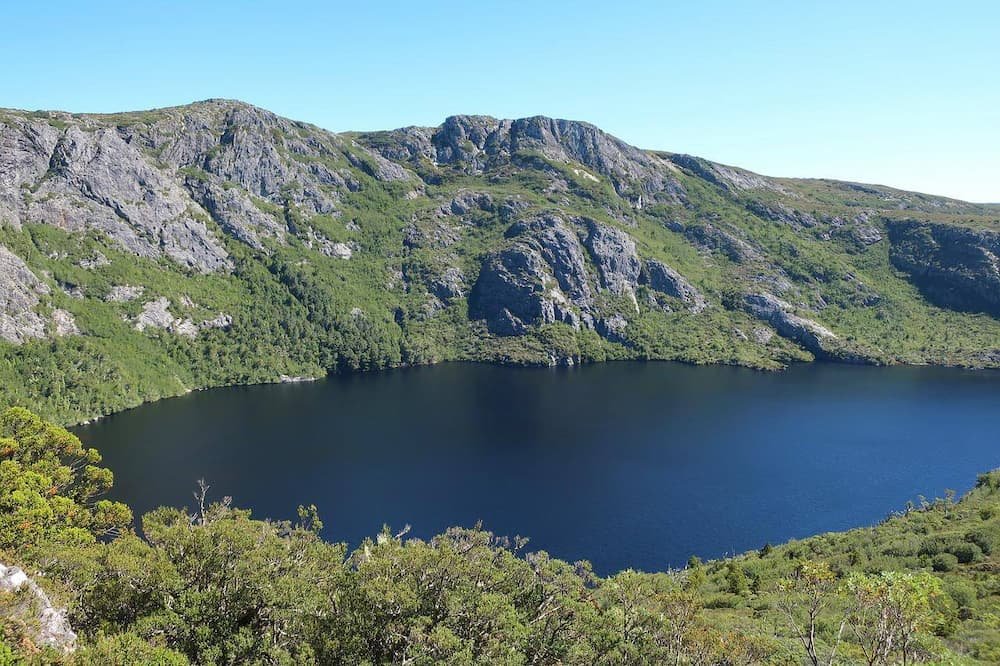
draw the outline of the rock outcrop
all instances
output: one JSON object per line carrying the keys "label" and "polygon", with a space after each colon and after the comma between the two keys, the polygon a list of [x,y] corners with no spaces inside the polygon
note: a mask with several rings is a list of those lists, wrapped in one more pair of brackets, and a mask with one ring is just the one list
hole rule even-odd
{"label": "rock outcrop", "polygon": [[890,256],[893,265],[909,274],[914,282],[931,300],[950,309],[981,311],[1000,317],[1000,231],[996,231],[910,220],[886,220],[891,245]]}
{"label": "rock outcrop", "polygon": [[37,647],[47,647],[66,654],[76,651],[77,637],[68,620],[66,610],[54,606],[45,592],[18,567],[10,567],[0,564],[0,592],[17,595],[15,603],[7,611],[8,619],[14,621]]}
{"label": "rock outcrop", "polygon": [[829,351],[829,343],[837,339],[836,334],[817,322],[794,314],[794,309],[792,305],[768,293],[745,294],[741,304],[749,314],[769,324],[782,336],[792,340],[818,355],[827,355]]}
{"label": "rock outcrop", "polygon": [[198,323],[189,318],[175,317],[170,310],[171,302],[167,297],[161,297],[144,304],[142,312],[135,319],[133,323],[134,328],[139,331],[144,331],[148,329],[161,329],[166,330],[176,335],[192,338],[196,337],[200,331],[211,328],[227,329],[232,325],[232,316],[222,313],[213,318],[204,320]]}
{"label": "rock outcrop", "polygon": [[796,210],[780,202],[769,203],[754,200],[747,202],[746,207],[749,211],[763,219],[789,225],[795,228],[808,228],[815,227],[818,223],[815,217],[811,214]]}
{"label": "rock outcrop", "polygon": [[649,285],[652,289],[678,299],[687,305],[691,312],[699,313],[706,309],[708,303],[702,293],[688,282],[679,272],[660,261],[652,259],[646,261],[646,269]]}
{"label": "rock outcrop", "polygon": [[[512,244],[507,250],[487,256],[470,298],[470,317],[485,319],[490,330],[498,335],[514,335],[524,333],[528,326],[558,322],[595,329],[610,341],[623,342],[628,321],[621,312],[599,310],[596,305],[596,291],[602,290],[631,299],[631,311],[638,311],[635,294],[642,268],[633,239],[625,231],[584,218],[577,224],[555,215],[543,215],[514,223],[506,233]],[[597,270],[595,277],[587,263],[588,254]],[[578,234],[585,236],[582,245]]]}
{"label": "rock outcrop", "polygon": [[642,267],[637,254],[634,239],[626,232],[620,229],[592,221],[587,221],[588,233],[585,243],[599,272],[602,286],[617,295],[630,297],[634,302],[635,296],[635,288],[638,283]]}
{"label": "rock outcrop", "polygon": [[579,319],[567,306],[567,300],[560,290],[556,279],[539,251],[528,243],[519,242],[506,249],[489,255],[484,262],[470,298],[470,316],[476,319],[484,319],[491,333],[503,336],[517,335],[525,333],[528,326],[541,325],[561,321],[574,325],[579,325]]}
{"label": "rock outcrop", "polygon": [[145,290],[144,286],[124,285],[113,285],[103,299],[108,302],[128,302],[133,300],[142,296]]}
{"label": "rock outcrop", "polygon": [[552,214],[523,221],[512,226],[507,236],[519,238],[532,244],[541,254],[550,267],[563,293],[578,307],[589,308],[593,303],[593,296],[583,250],[576,232],[570,228],[565,220]]}
{"label": "rock outcrop", "polygon": [[788,190],[773,180],[745,170],[716,163],[700,158],[685,154],[672,154],[667,157],[673,164],[717,186],[734,193],[750,190],[768,190],[783,194],[788,194]]}
{"label": "rock outcrop", "polygon": [[0,246],[0,340],[18,344],[30,339],[44,337],[46,332],[46,323],[44,318],[35,311],[40,302],[41,296],[48,294],[50,290],[28,267],[23,261],[4,246]]}
{"label": "rock outcrop", "polygon": [[454,166],[472,174],[481,174],[490,169],[510,162],[520,153],[538,154],[546,159],[561,163],[576,162],[609,179],[620,196],[639,206],[645,201],[681,202],[687,197],[683,187],[661,160],[646,152],[631,146],[587,123],[549,118],[539,116],[514,120],[500,120],[486,116],[460,116],[448,117],[438,129],[407,128],[389,133],[380,133],[378,142],[371,146],[387,157],[419,163],[423,161]]}

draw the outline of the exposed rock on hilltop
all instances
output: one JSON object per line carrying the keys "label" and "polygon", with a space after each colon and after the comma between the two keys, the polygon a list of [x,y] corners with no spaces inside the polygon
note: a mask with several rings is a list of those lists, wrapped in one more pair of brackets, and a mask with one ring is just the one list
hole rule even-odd
{"label": "exposed rock on hilltop", "polygon": [[415,161],[425,159],[437,164],[453,165],[470,174],[481,174],[488,170],[510,162],[521,153],[536,153],[549,160],[579,164],[607,177],[619,195],[637,204],[645,200],[683,201],[685,195],[683,187],[655,156],[628,145],[587,123],[538,117],[515,120],[499,120],[486,116],[451,116],[439,129],[409,128],[390,133],[387,141],[374,142],[373,146],[388,158]]}
{"label": "exposed rock on hilltop", "polygon": [[[336,134],[235,101],[211,100],[181,107],[108,115],[0,110],[0,349],[8,369],[0,395],[47,399],[68,420],[201,386],[450,359],[486,359],[514,363],[640,358],[739,363],[771,369],[818,355],[839,360],[997,365],[991,352],[1000,336],[999,209],[873,185],[767,177],[688,155],[638,149],[586,123],[540,117],[506,120],[483,116],[452,116],[437,127]],[[67,399],[54,360],[74,369],[75,397]],[[108,383],[121,387],[126,396],[106,403]]]}

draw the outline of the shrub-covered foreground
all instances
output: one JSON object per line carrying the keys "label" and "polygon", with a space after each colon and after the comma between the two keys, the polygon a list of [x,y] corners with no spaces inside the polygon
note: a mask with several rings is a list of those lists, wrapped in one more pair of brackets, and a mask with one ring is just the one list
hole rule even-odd
{"label": "shrub-covered foreground", "polygon": [[1000,473],[987,473],[964,499],[920,503],[872,528],[815,537],[704,565],[694,558],[684,570],[659,573],[624,572],[600,579],[585,562],[568,563],[526,550],[524,540],[499,538],[483,530],[454,528],[426,542],[387,530],[352,551],[317,536],[322,525],[314,507],[301,507],[297,524],[259,520],[228,502],[197,502],[194,510],[163,508],[143,516],[141,535],[130,530],[131,514],[124,505],[97,499],[113,480],[96,452],[84,450],[74,436],[20,408],[0,415],[0,562],[22,566],[59,604],[66,606],[80,644],[68,655],[40,645],[31,617],[10,595],[0,596],[0,663],[137,664],[480,663],[521,664],[790,664],[997,663],[1000,659]]}

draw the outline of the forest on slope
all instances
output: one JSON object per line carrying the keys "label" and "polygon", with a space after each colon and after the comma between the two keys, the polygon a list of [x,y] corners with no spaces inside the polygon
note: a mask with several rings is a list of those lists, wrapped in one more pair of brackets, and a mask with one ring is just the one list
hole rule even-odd
{"label": "forest on slope", "polygon": [[848,182],[770,178],[687,155],[637,149],[585,123],[539,117],[514,120],[455,115],[436,128],[410,127],[386,132],[332,133],[240,102],[211,100],[181,107],[108,115],[0,110],[0,406],[26,405],[64,425],[199,388],[449,360],[554,365],[621,359],[665,359],[774,369],[815,358],[864,363],[926,363],[981,367],[1000,366],[1000,216],[996,207]]}
{"label": "forest on slope", "polygon": [[388,528],[353,548],[319,538],[322,523],[315,506],[300,507],[295,523],[260,520],[223,497],[213,502],[203,483],[192,508],[160,508],[144,516],[137,532],[128,506],[101,498],[114,482],[96,450],[86,450],[75,436],[19,407],[0,413],[0,664],[383,664],[745,664],[984,664],[1000,662],[1000,471],[983,474],[967,496],[917,501],[873,527],[821,535],[703,564],[694,557],[683,570],[648,573],[629,570],[601,578],[584,562],[565,562],[531,550],[527,539],[495,536],[480,526],[453,528],[426,542]]}

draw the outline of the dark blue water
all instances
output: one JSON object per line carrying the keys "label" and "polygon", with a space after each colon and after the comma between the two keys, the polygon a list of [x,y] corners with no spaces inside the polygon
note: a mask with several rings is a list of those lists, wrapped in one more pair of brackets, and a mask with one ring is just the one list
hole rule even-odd
{"label": "dark blue water", "polygon": [[317,383],[212,390],[151,404],[76,430],[87,443],[99,448],[116,475],[116,495],[141,512],[162,504],[191,505],[195,480],[204,476],[216,497],[227,495],[260,517],[293,518],[297,504],[316,503],[326,525],[325,537],[354,544],[387,523],[395,529],[411,523],[413,536],[428,537],[452,525],[470,526],[480,520],[495,533],[529,536],[531,547],[570,560],[589,559],[602,574],[628,567],[650,570],[682,565],[692,553],[707,559],[815,533],[873,524],[918,495],[942,496],[948,487],[963,492],[973,485],[977,473],[1000,466],[1000,373],[936,368],[874,368],[819,364],[801,365],[781,373],[659,363],[614,363],[569,370],[524,369],[458,364],[332,378]]}

